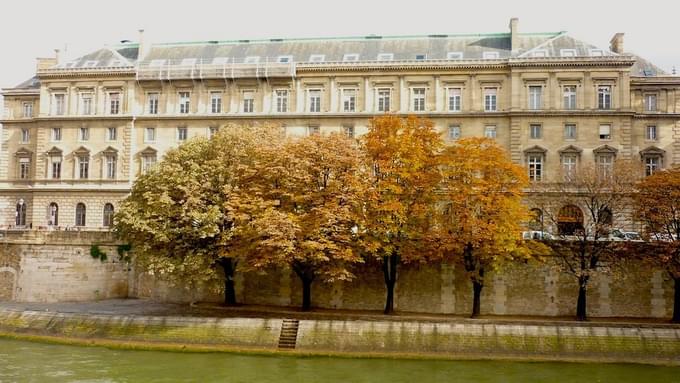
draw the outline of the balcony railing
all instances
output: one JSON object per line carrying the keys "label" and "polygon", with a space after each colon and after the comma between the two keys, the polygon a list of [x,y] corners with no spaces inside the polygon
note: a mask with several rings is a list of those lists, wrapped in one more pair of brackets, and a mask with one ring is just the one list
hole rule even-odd
{"label": "balcony railing", "polygon": [[162,63],[157,64],[152,61],[140,63],[137,72],[137,80],[167,80],[190,79],[213,79],[236,78],[286,78],[295,76],[295,63],[283,63],[267,59],[263,62],[243,62],[205,63],[200,61],[189,65],[184,64],[180,61],[166,60]]}

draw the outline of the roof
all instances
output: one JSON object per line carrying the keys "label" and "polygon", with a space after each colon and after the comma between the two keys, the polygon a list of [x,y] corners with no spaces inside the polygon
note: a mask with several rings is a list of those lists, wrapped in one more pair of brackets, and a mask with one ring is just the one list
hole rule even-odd
{"label": "roof", "polygon": [[14,87],[14,89],[39,89],[40,87],[40,82],[38,76],[34,76],[29,79],[21,83]]}
{"label": "roof", "polygon": [[641,57],[634,54],[630,53],[635,59],[635,64],[631,68],[630,72],[631,76],[648,77],[669,75],[665,71],[652,63]]}

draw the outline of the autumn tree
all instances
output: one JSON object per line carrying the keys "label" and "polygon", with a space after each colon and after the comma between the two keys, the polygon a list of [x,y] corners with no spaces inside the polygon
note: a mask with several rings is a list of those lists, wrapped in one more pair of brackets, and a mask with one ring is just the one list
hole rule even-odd
{"label": "autumn tree", "polygon": [[387,293],[384,313],[388,314],[394,312],[394,289],[397,279],[397,269],[400,262],[409,262],[421,260],[428,255],[431,247],[428,238],[435,199],[435,193],[440,179],[438,153],[443,145],[440,134],[436,132],[431,121],[410,116],[406,118],[388,115],[371,119],[368,132],[363,138],[363,147],[371,172],[364,205],[365,225],[360,229],[367,253],[381,262]]}
{"label": "autumn tree", "polygon": [[234,229],[233,212],[226,211],[226,204],[232,196],[231,190],[236,189],[245,182],[250,169],[260,156],[258,152],[277,140],[279,132],[276,128],[256,127],[227,127],[210,139],[195,138],[167,152],[159,163],[137,178],[129,196],[121,202],[120,208],[115,217],[115,232],[134,247],[134,260],[138,266],[156,276],[190,284],[194,286],[209,284],[223,278],[226,305],[236,304],[233,276],[237,265],[236,251],[242,244],[233,237]]}
{"label": "autumn tree", "polygon": [[243,254],[249,268],[259,270],[284,266],[290,267],[301,280],[303,291],[302,310],[311,309],[311,286],[316,279],[328,282],[345,281],[354,278],[350,268],[363,260],[356,246],[365,177],[362,171],[361,154],[354,140],[338,134],[327,136],[316,135],[290,140],[276,150],[269,150],[265,161],[248,184],[240,190],[239,197],[230,202],[231,210],[238,212],[237,221],[244,223],[237,236],[246,243],[247,251]]}
{"label": "autumn tree", "polygon": [[635,195],[635,217],[646,226],[645,237],[653,241],[651,246],[646,246],[639,256],[653,265],[663,267],[674,282],[674,300],[672,322],[680,324],[680,167],[656,172],[640,181],[637,186],[638,191]]}
{"label": "autumn tree", "polygon": [[583,321],[587,319],[587,289],[591,276],[597,272],[606,273],[616,271],[613,267],[621,254],[615,254],[620,246],[611,235],[612,229],[630,219],[630,206],[635,184],[640,170],[629,161],[618,160],[611,162],[602,162],[597,165],[588,163],[559,175],[559,181],[554,183],[537,183],[533,185],[531,203],[541,210],[542,218],[556,230],[557,240],[549,241],[559,270],[575,278],[578,285],[578,294],[576,312],[576,319]]}
{"label": "autumn tree", "polygon": [[467,138],[458,141],[443,151],[441,164],[442,176],[440,199],[441,221],[439,228],[444,257],[462,263],[473,285],[473,297],[472,318],[480,315],[480,298],[485,280],[485,274],[501,262],[530,255],[521,240],[522,224],[527,220],[528,214],[527,209],[522,202],[523,190],[528,184],[526,173],[522,167],[511,162],[506,152],[493,140],[485,138]]}

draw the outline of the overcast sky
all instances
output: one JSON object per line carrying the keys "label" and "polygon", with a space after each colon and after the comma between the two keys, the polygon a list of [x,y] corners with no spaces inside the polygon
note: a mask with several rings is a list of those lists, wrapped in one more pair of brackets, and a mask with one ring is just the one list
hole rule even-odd
{"label": "overcast sky", "polygon": [[506,32],[510,17],[519,17],[519,32],[548,32],[566,30],[573,36],[607,49],[611,37],[617,32],[625,32],[624,45],[626,51],[635,52],[670,72],[675,64],[680,71],[680,11],[680,1],[627,1],[572,0],[566,1],[486,0],[482,1],[386,0],[338,0],[218,1],[186,0],[148,1],[140,0],[90,1],[74,0],[46,1],[22,0],[3,3],[0,19],[0,34],[3,46],[0,88],[14,86],[33,75],[36,57],[53,56],[55,48],[67,48],[66,58],[73,58],[124,39],[137,41],[139,28],[145,28],[147,41],[156,42],[330,36]]}

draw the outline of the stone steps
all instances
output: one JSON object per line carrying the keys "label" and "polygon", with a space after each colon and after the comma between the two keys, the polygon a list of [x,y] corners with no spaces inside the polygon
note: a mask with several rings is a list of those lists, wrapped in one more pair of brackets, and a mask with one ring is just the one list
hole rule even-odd
{"label": "stone steps", "polygon": [[299,320],[295,319],[284,319],[282,323],[281,331],[279,339],[278,348],[281,350],[290,350],[295,349],[296,345],[298,331],[299,325]]}

